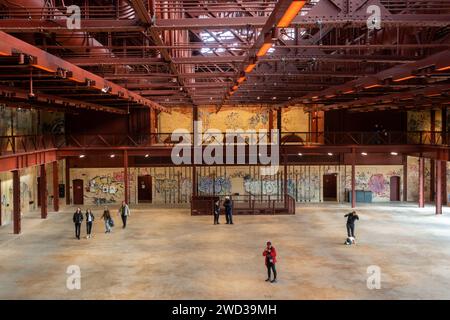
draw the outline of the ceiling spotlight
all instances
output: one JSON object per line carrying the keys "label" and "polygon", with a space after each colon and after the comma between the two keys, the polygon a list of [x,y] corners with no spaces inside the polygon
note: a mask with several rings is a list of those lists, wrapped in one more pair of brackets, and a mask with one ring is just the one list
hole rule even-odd
{"label": "ceiling spotlight", "polygon": [[111,154],[110,157],[111,158],[115,158],[115,154]]}
{"label": "ceiling spotlight", "polygon": [[326,154],[328,154],[328,156],[333,156],[333,153],[330,152]]}
{"label": "ceiling spotlight", "polygon": [[397,156],[399,154],[396,152],[391,152],[390,154],[394,156]]}
{"label": "ceiling spotlight", "polygon": [[365,152],[361,152],[361,155],[366,156],[367,156],[367,153]]}
{"label": "ceiling spotlight", "polygon": [[85,158],[85,156],[86,155],[83,154],[79,155],[79,158]]}
{"label": "ceiling spotlight", "polygon": [[260,100],[260,97],[258,95],[257,100]]}
{"label": "ceiling spotlight", "polygon": [[148,158],[149,156],[149,154],[145,154],[145,158]]}
{"label": "ceiling spotlight", "polygon": [[302,156],[302,153],[298,153],[299,156]]}

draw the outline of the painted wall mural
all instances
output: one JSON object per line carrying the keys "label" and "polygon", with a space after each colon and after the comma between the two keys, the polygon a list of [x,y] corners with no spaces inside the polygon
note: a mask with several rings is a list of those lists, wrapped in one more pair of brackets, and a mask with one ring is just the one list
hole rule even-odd
{"label": "painted wall mural", "polygon": [[[397,175],[402,181],[403,177],[403,166],[357,166],[355,176],[355,184],[357,190],[366,190],[372,192],[373,201],[390,201],[390,178]],[[346,178],[346,184],[345,188],[349,190],[351,189],[351,169],[349,168]],[[402,196],[402,182],[400,188],[400,193]]]}
{"label": "painted wall mural", "polygon": [[229,177],[218,177],[212,178],[214,177],[200,176],[198,182],[198,189],[199,193],[209,194],[226,195],[232,193],[232,185]]}

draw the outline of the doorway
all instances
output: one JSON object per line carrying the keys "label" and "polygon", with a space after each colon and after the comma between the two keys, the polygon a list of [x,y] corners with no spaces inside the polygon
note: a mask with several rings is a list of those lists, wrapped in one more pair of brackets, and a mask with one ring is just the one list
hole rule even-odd
{"label": "doorway", "polygon": [[84,199],[83,180],[81,179],[77,179],[72,181],[73,185],[73,204],[76,205],[83,205],[84,203]]}
{"label": "doorway", "polygon": [[323,200],[326,201],[337,201],[337,173],[332,173],[334,174],[324,174],[323,177]]}
{"label": "doorway", "polygon": [[390,177],[390,201],[400,201],[400,177],[398,176],[394,176]]}
{"label": "doorway", "polygon": [[138,179],[138,202],[141,203],[152,203],[152,178],[149,174],[144,176],[139,176]]}

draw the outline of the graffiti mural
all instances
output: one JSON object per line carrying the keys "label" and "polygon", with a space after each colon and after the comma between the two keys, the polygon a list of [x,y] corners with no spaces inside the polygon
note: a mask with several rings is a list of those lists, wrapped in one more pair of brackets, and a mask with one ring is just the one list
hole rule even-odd
{"label": "graffiti mural", "polygon": [[199,192],[209,194],[215,193],[220,195],[229,194],[231,193],[231,182],[229,178],[227,177],[216,177],[215,179],[211,177],[200,177],[198,183],[198,188]]}
{"label": "graffiti mural", "polygon": [[98,175],[88,180],[88,184],[86,188],[86,193],[85,197],[91,200],[93,204],[99,205],[115,203],[119,201],[123,198],[124,189],[123,172],[122,175],[122,179],[117,179],[120,177],[120,173],[114,173],[110,175]]}

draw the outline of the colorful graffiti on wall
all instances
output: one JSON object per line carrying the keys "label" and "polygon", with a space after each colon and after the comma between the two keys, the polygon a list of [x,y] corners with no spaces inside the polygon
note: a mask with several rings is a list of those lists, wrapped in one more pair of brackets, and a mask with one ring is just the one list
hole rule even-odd
{"label": "colorful graffiti on wall", "polygon": [[114,173],[110,175],[99,175],[92,178],[88,181],[88,185],[86,188],[86,193],[85,197],[91,200],[93,204],[99,205],[115,203],[119,201],[123,198],[124,186],[123,173]]}
{"label": "colorful graffiti on wall", "polygon": [[229,194],[231,193],[231,189],[232,187],[230,179],[227,177],[207,177],[203,176],[205,177],[200,177],[198,181],[198,190],[200,193],[211,194],[215,194],[222,195]]}

